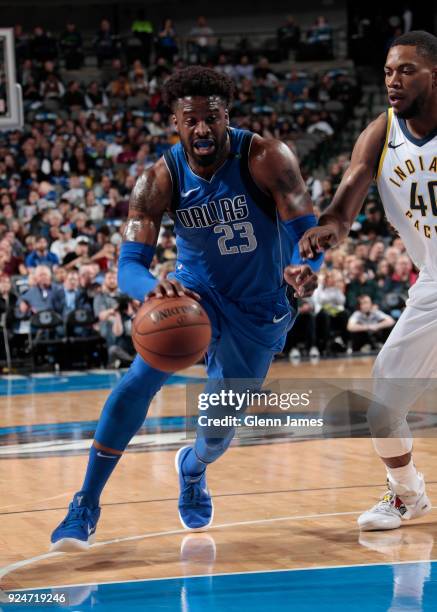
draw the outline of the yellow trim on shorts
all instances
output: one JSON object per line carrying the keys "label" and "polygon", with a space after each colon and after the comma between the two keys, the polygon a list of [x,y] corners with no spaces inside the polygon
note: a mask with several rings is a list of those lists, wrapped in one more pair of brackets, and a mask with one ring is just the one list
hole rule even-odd
{"label": "yellow trim on shorts", "polygon": [[393,113],[393,109],[390,107],[387,112],[387,119],[386,136],[384,146],[382,151],[380,157],[376,179],[379,179],[382,169],[385,157],[387,150],[388,142],[392,121]]}

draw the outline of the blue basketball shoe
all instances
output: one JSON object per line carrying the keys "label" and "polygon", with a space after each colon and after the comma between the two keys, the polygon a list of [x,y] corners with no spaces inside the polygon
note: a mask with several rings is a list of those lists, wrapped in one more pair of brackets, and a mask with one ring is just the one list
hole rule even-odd
{"label": "blue basketball shoe", "polygon": [[87,499],[85,495],[79,492],[74,495],[73,501],[70,503],[67,515],[64,519],[53,532],[51,536],[51,551],[72,552],[78,552],[87,550],[94,541],[96,528],[100,515],[100,507],[92,508],[87,505]]}
{"label": "blue basketball shoe", "polygon": [[180,449],[176,455],[175,460],[175,465],[179,478],[180,491],[178,507],[180,520],[184,528],[191,530],[201,530],[209,527],[213,520],[214,510],[212,500],[207,487],[205,471],[202,475],[196,477],[192,477],[184,475],[182,470],[184,461],[189,452],[194,450],[188,446]]}

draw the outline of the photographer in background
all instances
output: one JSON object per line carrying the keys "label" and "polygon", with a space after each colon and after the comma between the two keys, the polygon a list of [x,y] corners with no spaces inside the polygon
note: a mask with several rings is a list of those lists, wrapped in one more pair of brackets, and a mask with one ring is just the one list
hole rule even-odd
{"label": "photographer in background", "polygon": [[113,365],[117,368],[123,366],[128,366],[134,359],[136,352],[132,342],[131,336],[132,320],[136,314],[140,305],[138,301],[134,300],[130,300],[128,296],[122,294],[116,298],[118,304],[114,309],[114,316],[112,320],[112,333],[114,337],[114,344],[108,348],[109,364]]}
{"label": "photographer in background", "polygon": [[95,295],[93,303],[94,316],[99,320],[98,329],[101,336],[105,339],[108,350],[115,344],[115,337],[112,329],[118,306],[118,302],[119,292],[117,286],[117,277],[114,271],[109,271],[105,274],[103,283],[100,292]]}

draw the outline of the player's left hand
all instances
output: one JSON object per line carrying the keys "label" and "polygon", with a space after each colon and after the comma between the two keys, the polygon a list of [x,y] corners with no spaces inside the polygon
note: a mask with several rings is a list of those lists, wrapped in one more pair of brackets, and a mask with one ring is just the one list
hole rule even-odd
{"label": "player's left hand", "polygon": [[310,297],[317,287],[317,276],[307,264],[301,265],[289,265],[284,270],[284,278],[287,283],[293,287],[295,291],[294,296],[297,297]]}

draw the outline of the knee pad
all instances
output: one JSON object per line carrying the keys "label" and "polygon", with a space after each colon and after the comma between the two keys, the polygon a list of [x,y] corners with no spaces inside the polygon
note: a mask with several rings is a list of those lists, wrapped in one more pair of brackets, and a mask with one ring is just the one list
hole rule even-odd
{"label": "knee pad", "polygon": [[413,445],[412,437],[397,438],[394,437],[390,438],[372,438],[375,450],[381,458],[385,458],[400,457],[412,451]]}

